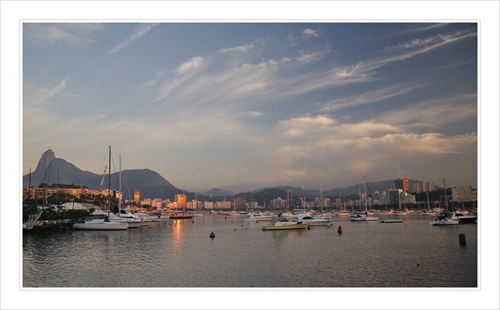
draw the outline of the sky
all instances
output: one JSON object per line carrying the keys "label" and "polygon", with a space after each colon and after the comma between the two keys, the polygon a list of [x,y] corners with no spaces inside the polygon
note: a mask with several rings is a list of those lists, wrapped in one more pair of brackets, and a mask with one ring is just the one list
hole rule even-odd
{"label": "sky", "polygon": [[103,163],[109,144],[114,155],[121,154],[124,169],[152,169],[177,187],[201,192],[216,187],[243,191],[271,186],[288,185],[311,189],[343,187],[363,182],[407,178],[441,184],[443,177],[449,186],[468,185],[477,187],[478,115],[478,31],[476,23],[360,23],[304,23],[183,22],[173,23],[51,23],[27,22],[22,25],[23,77],[23,174],[35,168],[43,152],[50,148],[56,155],[87,171],[102,173]]}

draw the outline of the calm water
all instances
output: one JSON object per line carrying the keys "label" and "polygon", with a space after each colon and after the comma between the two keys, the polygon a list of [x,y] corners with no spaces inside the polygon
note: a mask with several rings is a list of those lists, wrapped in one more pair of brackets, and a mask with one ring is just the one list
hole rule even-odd
{"label": "calm water", "polygon": [[[429,226],[429,218],[405,217],[402,224],[384,224],[376,222],[351,222],[347,219],[336,219],[332,227],[311,226],[309,230],[287,231],[261,231],[262,223],[245,223],[242,217],[226,217],[218,215],[211,215],[189,220],[178,220],[155,223],[151,228],[145,227],[123,231],[71,231],[23,235],[23,287],[203,287],[431,287],[478,287],[478,263],[477,224],[464,224],[446,227]],[[467,246],[459,246],[459,236],[462,232],[466,237]],[[344,233],[339,236],[337,229],[340,224]],[[208,238],[212,231],[216,234],[214,239]]]}

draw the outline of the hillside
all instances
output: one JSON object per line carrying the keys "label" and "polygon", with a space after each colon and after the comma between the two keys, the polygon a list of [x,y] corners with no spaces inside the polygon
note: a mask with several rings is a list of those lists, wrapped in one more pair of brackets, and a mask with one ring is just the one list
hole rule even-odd
{"label": "hillside", "polygon": [[[46,183],[51,184],[55,183],[62,184],[71,184],[84,186],[90,189],[102,190],[108,187],[108,178],[107,174],[97,174],[81,170],[73,164],[63,159],[57,158],[52,150],[50,149],[43,153],[37,165],[37,168],[31,174],[23,175],[23,187],[33,186],[37,186],[42,183]],[[138,189],[141,193],[141,198],[168,198],[172,200],[175,194],[182,193],[182,190],[178,189],[156,172],[147,169],[122,170],[122,189],[125,199],[131,199],[133,196],[133,190]],[[119,188],[119,172],[111,173],[111,186],[114,190]]]}

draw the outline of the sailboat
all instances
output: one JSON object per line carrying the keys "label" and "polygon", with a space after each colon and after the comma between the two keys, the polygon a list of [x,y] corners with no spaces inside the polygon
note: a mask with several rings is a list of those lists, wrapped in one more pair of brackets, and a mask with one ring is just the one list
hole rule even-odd
{"label": "sailboat", "polygon": [[419,215],[424,216],[432,216],[436,215],[436,212],[432,211],[430,206],[429,193],[427,189],[426,193],[427,197],[427,209],[422,210]]}
{"label": "sailboat", "polygon": [[111,199],[111,146],[109,146],[109,157],[108,180],[108,203],[107,216],[104,218],[92,219],[85,221],[81,223],[77,223],[73,224],[73,229],[84,230],[124,230],[128,229],[129,224],[125,222],[113,221],[109,220],[110,213]]}
{"label": "sailboat", "polygon": [[353,221],[378,221],[380,217],[368,216],[368,207],[366,191],[366,184],[367,182],[365,176],[364,178],[364,194],[365,192],[364,199],[364,212],[353,214],[350,216],[350,220]]}
{"label": "sailboat", "polygon": [[443,178],[444,191],[445,207],[442,213],[439,214],[437,218],[431,220],[430,225],[433,226],[440,226],[455,225],[459,224],[459,220],[454,216],[450,212],[448,206],[448,201],[446,193],[447,187],[445,180]]}

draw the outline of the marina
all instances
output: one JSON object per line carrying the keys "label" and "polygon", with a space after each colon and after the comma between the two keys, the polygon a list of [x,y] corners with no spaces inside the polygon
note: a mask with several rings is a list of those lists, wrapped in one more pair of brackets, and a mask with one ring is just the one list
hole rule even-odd
{"label": "marina", "polygon": [[[413,214],[404,218],[404,222],[397,225],[384,225],[377,221],[353,222],[341,217],[332,218],[332,226],[310,226],[306,229],[278,231],[265,231],[261,228],[270,222],[245,221],[243,216],[230,216],[213,214],[191,219],[155,221],[151,226],[143,226],[133,229],[110,231],[88,231],[71,229],[23,234],[22,263],[22,287],[27,288],[199,288],[449,288],[478,288],[478,255],[477,224],[463,224],[440,227],[429,225],[429,218]],[[459,234],[467,239],[465,247],[459,242]],[[453,272],[442,272],[449,269],[452,261]]]}

